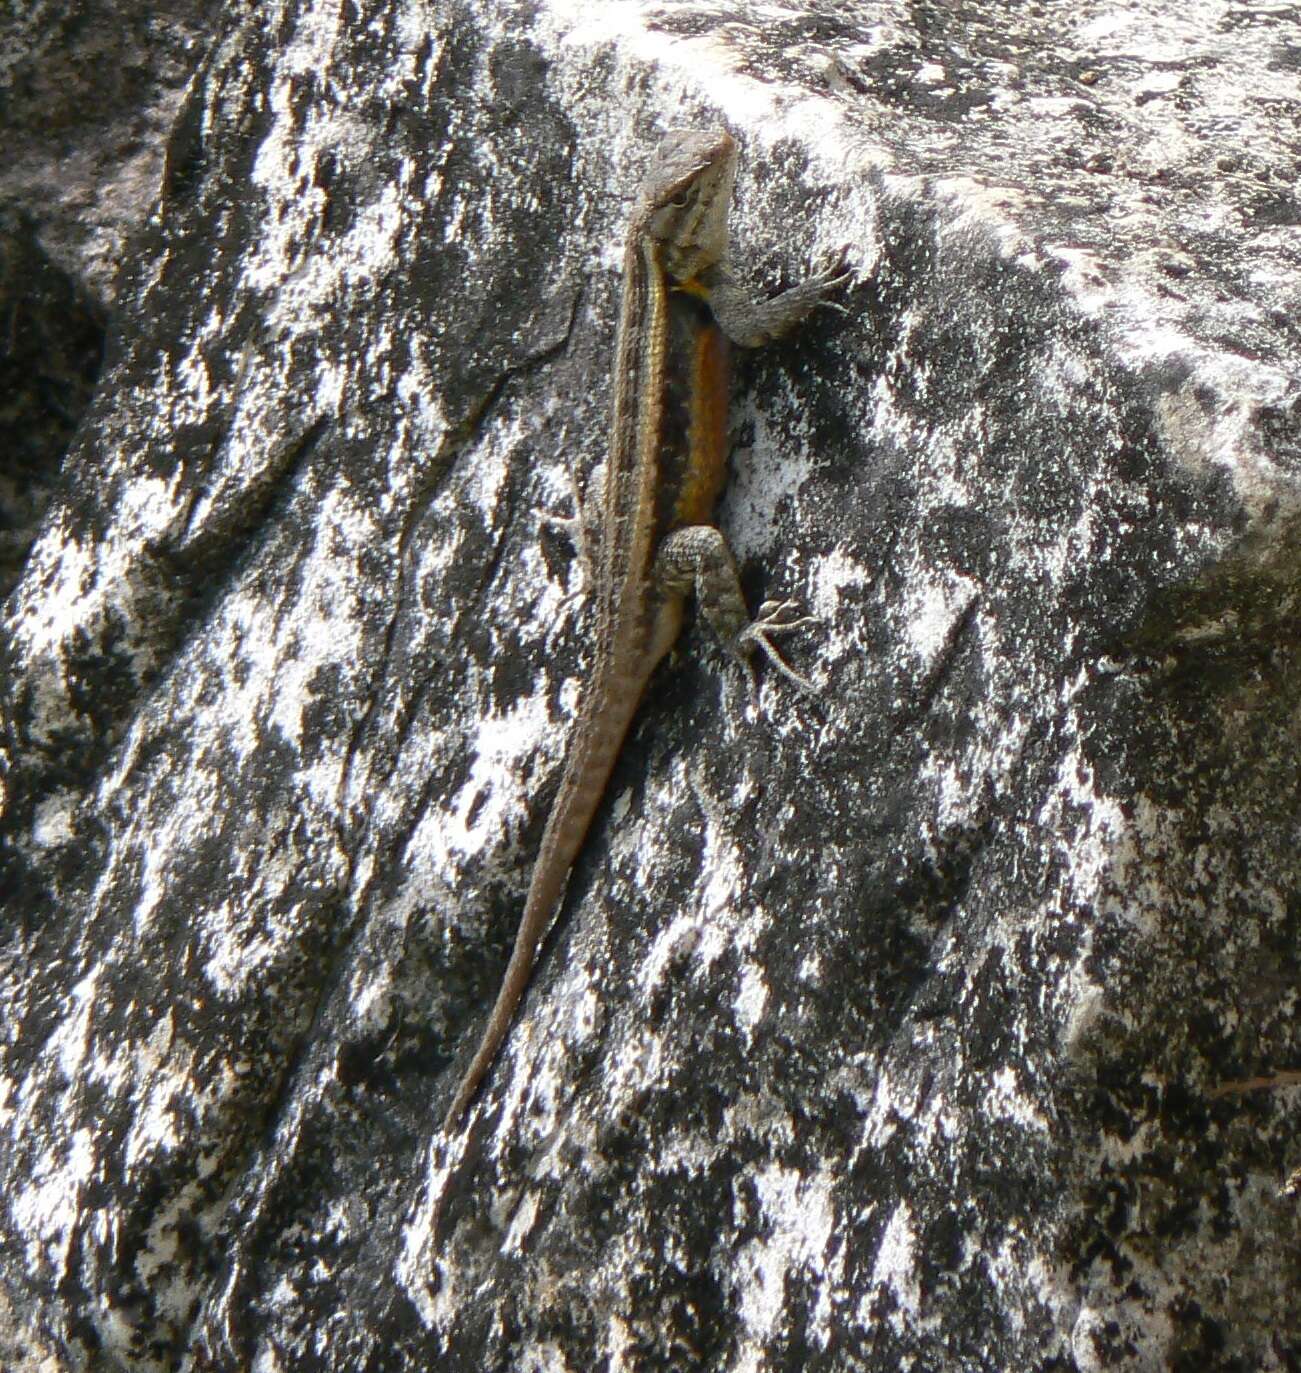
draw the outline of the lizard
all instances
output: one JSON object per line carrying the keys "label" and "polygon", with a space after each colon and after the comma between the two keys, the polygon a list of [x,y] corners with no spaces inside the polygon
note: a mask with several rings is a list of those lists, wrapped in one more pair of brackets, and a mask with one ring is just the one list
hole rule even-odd
{"label": "lizard", "polygon": [[588,505],[600,505],[595,521],[580,503],[574,519],[553,522],[573,527],[594,608],[594,662],[580,697],[557,793],[548,814],[511,956],[477,1051],[456,1090],[442,1128],[454,1130],[494,1060],[529,982],[540,941],[557,908],[651,674],[677,638],[690,593],[730,654],[744,663],[756,647],[794,684],[811,688],[783,659],[772,639],[812,623],[791,601],[765,601],[754,618],[749,617],[730,547],[710,519],[725,479],[728,442],[728,342],[754,348],[787,332],[847,279],[842,257],[828,269],[767,299],[758,299],[734,278],[727,264],[728,218],[739,152],[729,132],[675,130],[664,136],[636,197],[627,232],[613,372],[610,437],[603,481],[593,483]]}

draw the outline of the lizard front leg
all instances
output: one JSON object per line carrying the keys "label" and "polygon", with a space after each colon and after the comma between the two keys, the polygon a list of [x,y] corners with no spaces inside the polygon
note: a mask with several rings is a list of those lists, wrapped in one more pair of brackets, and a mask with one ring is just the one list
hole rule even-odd
{"label": "lizard front leg", "polygon": [[714,526],[696,525],[675,530],[663,539],[657,550],[654,566],[655,585],[666,592],[681,594],[694,593],[704,615],[729,653],[744,663],[752,649],[757,646],[783,675],[806,691],[816,690],[811,682],[794,671],[784,660],[771,639],[816,622],[812,617],[797,615],[795,602],[764,601],[756,617],[750,618],[740,585],[735,562],[723,534]]}
{"label": "lizard front leg", "polygon": [[841,287],[851,276],[840,259],[827,269],[770,298],[758,297],[755,292],[735,279],[723,265],[715,266],[701,276],[711,313],[725,335],[739,347],[754,348],[786,334],[817,306],[824,305],[843,313],[843,308],[826,298]]}

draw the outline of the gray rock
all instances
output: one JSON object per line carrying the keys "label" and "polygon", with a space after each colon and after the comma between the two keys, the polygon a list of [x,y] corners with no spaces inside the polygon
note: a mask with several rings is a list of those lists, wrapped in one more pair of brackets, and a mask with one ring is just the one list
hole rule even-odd
{"label": "gray rock", "polygon": [[73,432],[85,412],[102,360],[106,317],[116,297],[117,274],[155,207],[168,134],[194,59],[204,43],[201,7],[191,0],[141,4],[133,0],[36,0],[0,13],[0,455],[0,600],[10,592],[54,495]]}
{"label": "gray rock", "polygon": [[[1301,410],[1297,373],[1296,41],[1284,6],[1129,5],[814,8],[326,7],[299,2],[230,22],[176,112],[161,200],[115,292],[115,347],[3,622],[3,1046],[0,1121],[5,1340],[43,1340],[67,1369],[1290,1369],[1299,1363],[1296,1085],[1241,1086],[1298,1065],[1297,541]],[[663,127],[726,121],[744,144],[734,235],[754,274],[776,286],[847,244],[859,278],[846,307],[740,366],[735,480],[720,512],[753,599],[792,594],[823,622],[790,652],[822,689],[806,698],[769,672],[756,693],[697,625],[652,685],[512,1036],[462,1130],[445,1139],[436,1126],[501,975],[589,649],[566,549],[536,522],[602,455],[622,222],[639,170]]]}

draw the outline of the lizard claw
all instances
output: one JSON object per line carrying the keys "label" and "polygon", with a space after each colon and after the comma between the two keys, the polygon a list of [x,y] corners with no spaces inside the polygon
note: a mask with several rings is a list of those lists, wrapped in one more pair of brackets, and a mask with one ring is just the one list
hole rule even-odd
{"label": "lizard claw", "polygon": [[755,619],[749,629],[762,628],[774,633],[787,631],[817,623],[816,617],[801,615],[794,619],[779,618],[799,610],[798,603],[792,600],[781,601],[767,600],[761,604]]}
{"label": "lizard claw", "polygon": [[840,289],[853,280],[854,273],[848,262],[848,248],[843,246],[835,253],[829,265],[813,277],[810,284],[815,286],[821,294],[817,306],[830,309],[845,316],[852,315],[852,311],[838,302],[827,297]]}
{"label": "lizard claw", "polygon": [[784,676],[805,691],[815,692],[816,688],[813,683],[793,670],[786,662],[772,641],[773,637],[816,623],[815,617],[799,615],[797,603],[789,600],[780,602],[770,600],[762,603],[755,618],[738,636],[737,645],[742,654],[750,647],[758,647]]}

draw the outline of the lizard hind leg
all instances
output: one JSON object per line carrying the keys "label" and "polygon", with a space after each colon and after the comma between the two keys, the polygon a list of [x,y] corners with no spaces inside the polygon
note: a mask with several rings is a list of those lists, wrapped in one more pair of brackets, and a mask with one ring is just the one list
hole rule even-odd
{"label": "lizard hind leg", "polygon": [[603,504],[605,471],[603,463],[593,473],[588,484],[588,496],[584,499],[572,469],[566,469],[574,515],[563,516],[538,508],[534,510],[540,522],[561,532],[573,546],[580,570],[580,583],[578,589],[564,597],[560,605],[560,610],[588,594],[593,583],[594,551],[597,545],[599,526],[599,513]]}
{"label": "lizard hind leg", "polygon": [[703,614],[729,653],[745,663],[752,648],[758,647],[779,672],[806,691],[815,690],[812,683],[789,667],[772,641],[776,637],[814,623],[814,618],[799,615],[794,601],[765,601],[754,618],[749,617],[732,553],[722,533],[714,526],[700,525],[678,529],[666,536],[657,549],[654,573],[657,586],[667,593],[694,593]]}

